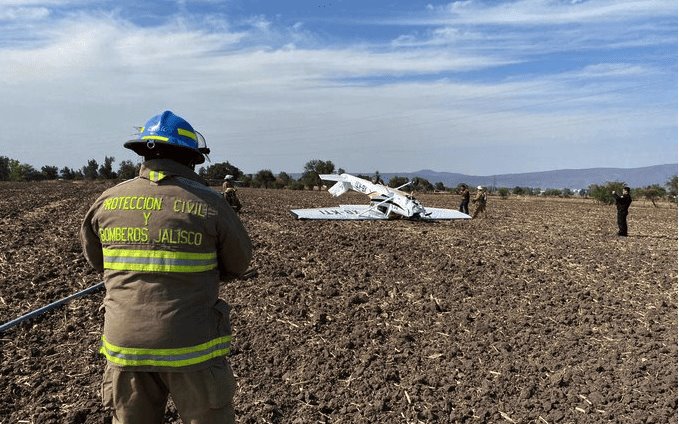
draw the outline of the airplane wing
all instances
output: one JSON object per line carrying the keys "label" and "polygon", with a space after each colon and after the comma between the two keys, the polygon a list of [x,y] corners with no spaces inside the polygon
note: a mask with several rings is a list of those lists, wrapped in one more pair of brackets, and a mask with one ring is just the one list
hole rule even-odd
{"label": "airplane wing", "polygon": [[[307,209],[294,209],[290,211],[293,216],[300,220],[384,220],[388,219],[384,214],[368,205],[341,205],[336,207],[317,208]],[[418,219],[425,221],[464,219],[470,219],[470,216],[455,210],[439,208],[426,208],[427,215]]]}
{"label": "airplane wing", "polygon": [[331,174],[320,174],[319,176],[322,180],[333,181],[337,182],[327,191],[335,197],[337,197],[351,189],[352,185],[351,181],[348,181],[343,175]]}
{"label": "airplane wing", "polygon": [[471,216],[463,213],[456,210],[440,208],[426,207],[425,208],[427,216],[422,219],[429,220],[444,220],[467,219],[471,219]]}
{"label": "airplane wing", "polygon": [[344,181],[345,179],[346,178],[342,175],[338,174],[319,174],[319,178],[322,180],[331,181]]}
{"label": "airplane wing", "polygon": [[293,216],[300,220],[384,220],[388,218],[382,213],[373,209],[368,205],[340,205],[335,207],[304,209],[294,209],[290,211]]}
{"label": "airplane wing", "polygon": [[328,190],[334,197],[337,197],[349,190],[351,190],[368,195],[379,194],[389,195],[390,189],[380,184],[374,184],[371,182],[346,173],[341,175],[333,174],[319,174],[320,180],[335,181],[337,182]]}

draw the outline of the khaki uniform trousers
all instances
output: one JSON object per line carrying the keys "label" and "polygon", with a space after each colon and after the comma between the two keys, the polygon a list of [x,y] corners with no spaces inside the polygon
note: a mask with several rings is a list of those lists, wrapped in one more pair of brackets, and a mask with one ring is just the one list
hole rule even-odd
{"label": "khaki uniform trousers", "polygon": [[478,204],[477,204],[476,208],[473,214],[472,218],[476,218],[479,214],[485,212],[486,208],[486,204],[484,203],[480,203]]}
{"label": "khaki uniform trousers", "polygon": [[184,424],[235,424],[235,414],[233,402],[235,383],[231,367],[225,359],[223,364],[197,371],[187,372],[148,372],[126,371],[107,364],[101,388],[101,393],[104,406],[113,410],[113,424],[163,424],[169,393]]}

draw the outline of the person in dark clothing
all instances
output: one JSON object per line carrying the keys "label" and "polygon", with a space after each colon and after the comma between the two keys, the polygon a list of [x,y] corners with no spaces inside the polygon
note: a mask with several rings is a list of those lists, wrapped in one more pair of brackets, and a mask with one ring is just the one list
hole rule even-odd
{"label": "person in dark clothing", "polygon": [[469,210],[468,206],[470,201],[470,193],[468,188],[466,184],[462,184],[459,189],[458,193],[462,195],[462,200],[459,206],[459,211],[468,215],[469,215]]}
{"label": "person in dark clothing", "polygon": [[616,206],[617,210],[617,222],[619,229],[618,236],[627,236],[628,234],[627,216],[629,207],[632,201],[630,194],[630,187],[624,186],[622,195],[618,195],[615,190],[612,193],[615,199]]}

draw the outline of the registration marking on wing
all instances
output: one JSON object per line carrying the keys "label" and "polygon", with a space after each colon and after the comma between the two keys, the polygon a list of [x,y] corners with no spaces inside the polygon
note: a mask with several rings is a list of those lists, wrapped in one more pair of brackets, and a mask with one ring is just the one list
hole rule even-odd
{"label": "registration marking on wing", "polygon": [[[307,209],[294,209],[290,211],[293,216],[300,220],[384,220],[388,219],[384,214],[368,205],[341,205],[336,207],[317,208]],[[455,210],[438,208],[426,208],[426,215],[419,218],[422,220],[428,221],[466,219],[470,219],[470,216]]]}
{"label": "registration marking on wing", "polygon": [[301,220],[307,219],[324,220],[374,220],[385,219],[384,215],[371,209],[369,205],[342,205],[335,207],[318,208],[306,209],[294,209],[290,211],[293,216]]}

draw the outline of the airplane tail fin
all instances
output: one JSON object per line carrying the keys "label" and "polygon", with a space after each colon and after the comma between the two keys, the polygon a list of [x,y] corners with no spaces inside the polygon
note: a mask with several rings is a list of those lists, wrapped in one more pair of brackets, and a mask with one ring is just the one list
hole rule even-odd
{"label": "airplane tail fin", "polygon": [[351,183],[344,181],[339,181],[333,185],[329,190],[327,191],[333,195],[333,197],[337,197],[343,194],[348,191],[351,187]]}

